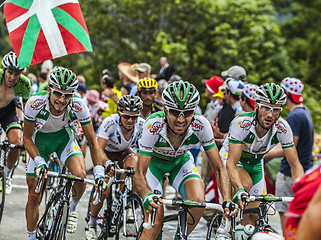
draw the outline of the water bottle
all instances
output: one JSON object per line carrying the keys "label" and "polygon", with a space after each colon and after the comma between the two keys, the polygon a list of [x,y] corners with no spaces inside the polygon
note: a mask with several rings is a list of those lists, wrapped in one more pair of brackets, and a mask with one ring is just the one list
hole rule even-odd
{"label": "water bottle", "polygon": [[249,224],[248,224],[244,227],[243,236],[243,240],[245,240],[249,239],[249,238],[252,234],[254,231],[255,227],[253,225]]}
{"label": "water bottle", "polygon": [[239,226],[238,224],[235,228],[235,240],[243,240],[244,226],[239,224]]}

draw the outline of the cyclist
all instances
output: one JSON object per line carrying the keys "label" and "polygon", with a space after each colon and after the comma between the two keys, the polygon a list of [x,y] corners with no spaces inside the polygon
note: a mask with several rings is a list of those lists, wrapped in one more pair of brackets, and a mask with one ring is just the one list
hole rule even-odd
{"label": "cyclist", "polygon": [[[201,202],[205,202],[205,195],[203,183],[197,170],[193,162],[193,158],[189,151],[194,145],[200,142],[207,154],[214,170],[219,179],[222,194],[225,201],[224,205],[230,205],[230,187],[227,173],[221,162],[211,129],[210,123],[203,115],[195,115],[195,109],[199,102],[200,98],[199,93],[193,85],[185,81],[177,81],[172,83],[163,91],[162,98],[165,106],[163,111],[152,114],[146,121],[143,127],[143,132],[139,142],[139,150],[137,170],[134,176],[134,187],[139,195],[143,197],[143,203],[145,210],[150,211],[152,207],[158,208],[155,221],[155,227],[149,230],[144,229],[141,239],[156,239],[161,229],[164,212],[163,206],[158,205],[151,199],[161,197],[164,191],[163,187],[163,174],[170,173],[169,180],[172,186],[181,194],[184,199],[190,199]],[[188,223],[193,223],[188,226],[188,234],[191,233],[199,221],[203,213],[202,209],[190,209],[191,214],[188,218]]]}
{"label": "cyclist", "polygon": [[[105,163],[106,169],[114,161],[118,161],[118,165],[122,168],[126,168],[130,166],[136,168],[137,162],[137,156],[131,147],[136,143],[138,138],[141,134],[144,121],[139,115],[143,107],[142,101],[138,96],[128,95],[123,95],[118,102],[118,113],[107,117],[103,122],[98,130],[97,139],[99,146],[105,153]],[[103,200],[109,195],[109,189],[102,195],[102,201],[96,205],[91,204],[91,209],[90,218],[86,232],[86,239],[97,239],[96,231],[97,221],[97,215],[102,207],[103,205]]]}
{"label": "cyclist", "polygon": [[[228,134],[224,141],[223,146],[220,152],[222,159],[226,161],[227,168],[233,187],[236,192],[233,201],[238,203],[241,208],[243,208],[240,198],[242,194],[247,194],[248,191],[251,195],[266,195],[266,187],[264,179],[263,164],[263,156],[279,142],[280,142],[286,157],[291,167],[292,176],[294,180],[303,175],[303,169],[298,159],[297,153],[293,141],[293,135],[289,125],[280,115],[282,108],[286,101],[286,95],[281,87],[273,83],[267,83],[259,87],[255,93],[255,112],[239,114],[231,123]],[[254,218],[251,222],[251,224],[255,224]]]}
{"label": "cyclist", "polygon": [[141,79],[137,85],[138,94],[141,99],[142,99],[143,103],[143,108],[140,114],[141,117],[145,119],[155,112],[161,111],[163,110],[162,103],[158,101],[155,99],[157,87],[157,83],[155,79],[147,77],[142,79]]}
{"label": "cyclist", "polygon": [[[20,68],[18,64],[16,54],[11,51],[2,59],[2,69],[0,69],[0,77],[1,81],[0,90],[0,123],[6,134],[8,139],[9,143],[19,145],[21,145],[22,141],[22,129],[21,124],[23,120],[23,114],[19,98],[15,98],[15,96],[20,97],[22,94],[23,104],[23,109],[27,100],[30,96],[31,89],[31,85],[29,80],[26,76],[22,75],[23,68]],[[8,155],[7,160],[7,167],[6,172],[7,180],[6,184],[7,186],[6,193],[10,195],[12,188],[12,183],[11,174],[14,167],[18,159],[20,150],[18,149],[11,149]]]}
{"label": "cyclist", "polygon": [[[77,88],[78,82],[76,76],[72,71],[65,68],[56,66],[51,72],[49,78],[49,87],[46,92],[42,92],[31,97],[26,104],[25,115],[25,124],[23,136],[24,144],[28,154],[26,166],[26,179],[28,187],[28,199],[26,207],[26,215],[28,235],[28,239],[36,239],[36,228],[39,215],[39,206],[40,194],[35,193],[37,178],[36,170],[43,167],[47,168],[46,160],[52,152],[56,152],[62,164],[66,165],[72,174],[79,177],[85,178],[86,174],[85,161],[79,146],[73,135],[70,127],[73,121],[79,120],[89,145],[94,166],[94,175],[96,180],[104,178],[104,169],[102,165],[102,155],[97,142],[90,117],[89,111],[82,99],[73,94]],[[72,200],[69,207],[70,209],[68,221],[67,232],[74,233],[77,227],[77,214],[76,210],[78,202],[85,190],[85,183],[75,182],[73,186]]]}

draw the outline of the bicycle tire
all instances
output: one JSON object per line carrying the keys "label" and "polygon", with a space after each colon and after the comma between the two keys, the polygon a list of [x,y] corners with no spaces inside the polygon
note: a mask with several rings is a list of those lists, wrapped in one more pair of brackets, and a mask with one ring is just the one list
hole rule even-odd
{"label": "bicycle tire", "polygon": [[222,213],[215,210],[210,221],[207,232],[206,239],[207,240],[215,239],[216,234],[222,220]]}
{"label": "bicycle tire", "polygon": [[66,202],[63,202],[58,208],[54,223],[50,232],[49,240],[65,240],[66,238],[66,232],[68,216],[69,211],[68,206]]}
{"label": "bicycle tire", "polygon": [[123,219],[123,213],[121,212],[120,218],[118,222],[120,224],[116,233],[116,240],[119,240],[119,236],[122,235],[123,221],[126,221],[126,239],[139,239],[139,235],[142,231],[144,220],[144,207],[143,209],[141,198],[135,193],[131,193],[128,195],[127,202],[127,206],[125,206],[125,208],[127,212],[127,214],[131,214],[132,211],[132,215],[127,215],[126,219]]}
{"label": "bicycle tire", "polygon": [[0,170],[0,184],[1,184],[0,188],[1,192],[0,205],[0,224],[1,222],[4,209],[5,200],[6,190],[6,177],[4,169],[2,170]]}
{"label": "bicycle tire", "polygon": [[45,239],[45,240],[49,239],[50,233],[51,228],[56,215],[56,212],[54,208],[55,208],[57,203],[55,199],[55,195],[53,192],[49,199],[48,203],[46,206],[44,214],[42,216],[39,221],[37,225],[37,237],[39,236],[40,239]]}

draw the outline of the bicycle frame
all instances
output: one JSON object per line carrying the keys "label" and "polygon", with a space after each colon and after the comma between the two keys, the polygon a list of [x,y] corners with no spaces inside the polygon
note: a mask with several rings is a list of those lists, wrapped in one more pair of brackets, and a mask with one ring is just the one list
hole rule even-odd
{"label": "bicycle frame", "polygon": [[[52,192],[47,205],[44,213],[38,222],[37,227],[37,231],[38,235],[47,239],[53,239],[54,237],[59,235],[59,239],[61,238],[65,239],[66,229],[66,225],[69,213],[69,207],[70,195],[73,181],[77,181],[90,183],[94,185],[95,184],[94,180],[85,179],[71,175],[48,171],[47,175],[53,177],[61,177],[57,188]],[[40,182],[42,177],[42,173],[40,173],[38,181],[36,191]],[[62,232],[58,231],[61,230],[57,227],[61,222],[63,226]],[[62,216],[58,215],[61,209]],[[53,209],[58,211],[52,211]]]}

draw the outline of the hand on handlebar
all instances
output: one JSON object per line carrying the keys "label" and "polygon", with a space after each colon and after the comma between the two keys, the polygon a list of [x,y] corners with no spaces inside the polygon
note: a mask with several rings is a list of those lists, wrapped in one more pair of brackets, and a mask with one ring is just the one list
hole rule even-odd
{"label": "hand on handlebar", "polygon": [[149,213],[151,213],[153,208],[158,209],[159,207],[158,202],[161,203],[162,203],[162,199],[157,195],[151,192],[146,194],[143,200],[143,206],[145,210]]}
{"label": "hand on handlebar", "polygon": [[247,193],[244,189],[240,188],[235,194],[233,198],[233,202],[238,204],[239,208],[243,210],[245,207],[246,203],[249,203],[250,201],[249,197],[249,193]]}
{"label": "hand on handlebar", "polygon": [[222,207],[223,207],[225,214],[223,215],[229,219],[233,216],[237,216],[238,210],[237,204],[234,203],[229,200],[222,202]]}

